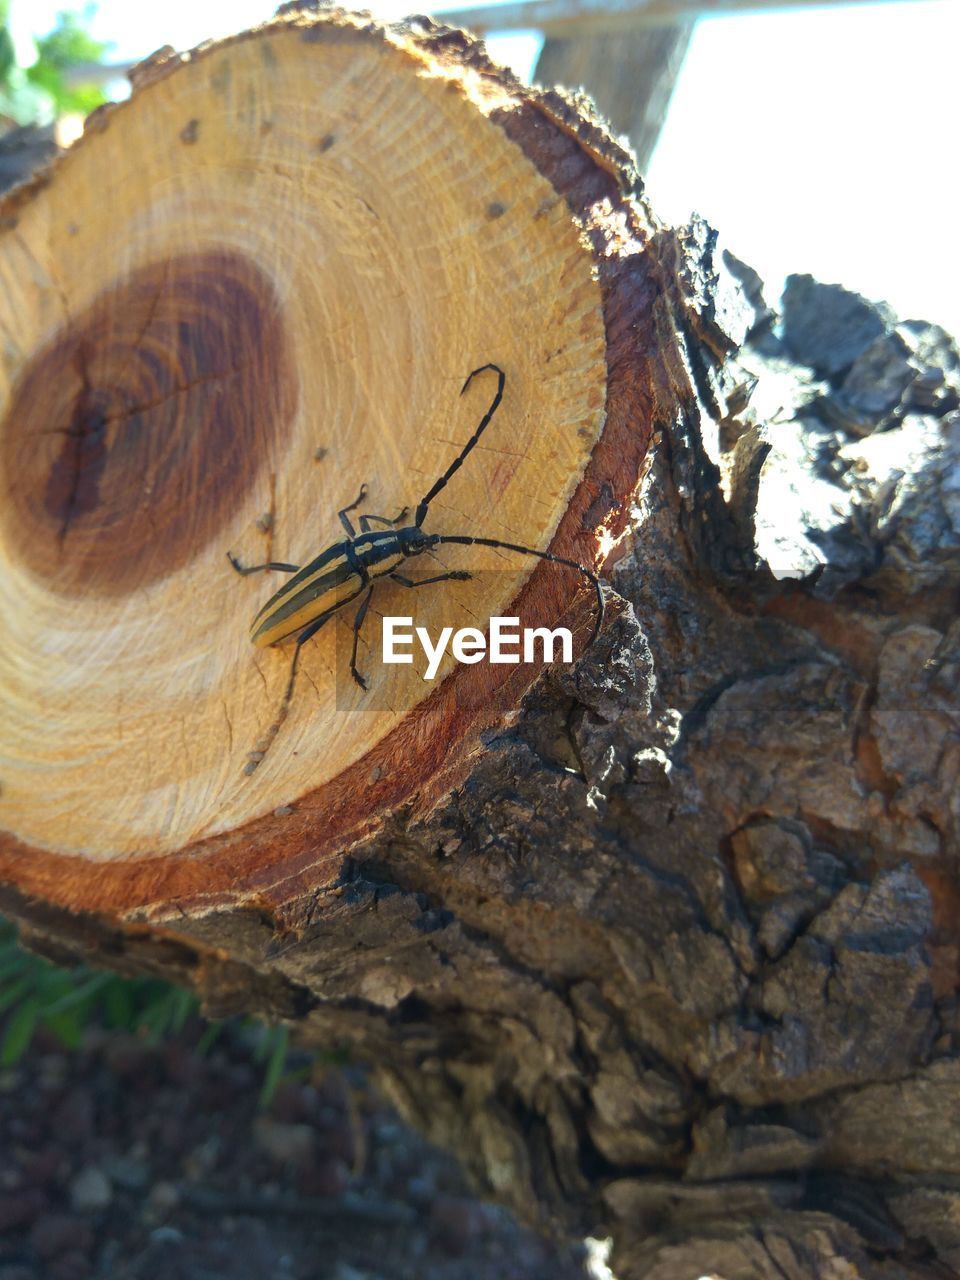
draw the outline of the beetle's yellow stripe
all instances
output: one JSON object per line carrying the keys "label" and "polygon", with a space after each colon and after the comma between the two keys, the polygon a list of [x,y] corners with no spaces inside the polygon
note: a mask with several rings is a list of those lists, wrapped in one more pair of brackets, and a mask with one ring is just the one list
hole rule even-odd
{"label": "beetle's yellow stripe", "polygon": [[[325,613],[333,611],[360,593],[364,583],[346,555],[349,542],[343,541],[332,546],[303,568],[267,601],[253,621],[250,640],[258,647],[270,646],[298,632]],[[354,556],[363,563],[371,578],[389,573],[399,565],[405,557],[396,551],[396,534],[388,533],[364,536],[363,548],[355,548]]]}

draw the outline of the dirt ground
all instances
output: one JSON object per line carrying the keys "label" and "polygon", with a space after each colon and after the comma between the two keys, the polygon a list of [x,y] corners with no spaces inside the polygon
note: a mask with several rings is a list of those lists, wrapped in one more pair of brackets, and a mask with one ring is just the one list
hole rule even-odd
{"label": "dirt ground", "polygon": [[454,1161],[428,1147],[370,1092],[360,1068],[302,1066],[307,1079],[284,1078],[267,1108],[257,1107],[264,1071],[253,1060],[243,1031],[227,1032],[204,1056],[195,1051],[196,1028],[187,1027],[180,1038],[154,1046],[129,1034],[90,1030],[80,1051],[67,1052],[41,1032],[17,1067],[0,1073],[0,1280],[323,1280],[585,1280],[583,1258],[559,1250],[520,1227],[502,1210],[471,1197]]}

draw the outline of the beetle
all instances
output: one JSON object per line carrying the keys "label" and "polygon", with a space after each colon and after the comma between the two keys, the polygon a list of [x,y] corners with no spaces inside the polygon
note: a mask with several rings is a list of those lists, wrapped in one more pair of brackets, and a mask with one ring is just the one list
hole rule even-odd
{"label": "beetle", "polygon": [[357,668],[357,651],[360,634],[378,578],[386,578],[409,588],[472,577],[468,571],[453,570],[415,581],[397,571],[405,561],[447,544],[500,548],[578,570],[594,587],[597,605],[594,627],[587,647],[596,639],[604,619],[604,599],[600,581],[594,572],[574,560],[502,540],[464,535],[427,533],[423,527],[432,502],[460,468],[492,420],[502,400],[506,378],[501,367],[490,362],[470,372],[459,393],[464,395],[475,378],[489,371],[497,375],[497,389],[488,408],[469,440],[415,508],[412,524],[402,524],[410,509],[405,507],[393,519],[368,513],[358,516],[359,532],[349,515],[364,503],[368,485],[363,484],[355,501],[337,513],[346,534],[303,567],[276,561],[246,567],[228,551],[229,563],[241,576],[269,570],[293,573],[293,577],[271,597],[258,612],[251,627],[251,641],[258,647],[272,646],[296,634],[296,645],[280,712],[271,730],[271,737],[285,716],[292,696],[301,648],[341,609],[362,596],[354,621],[350,672],[357,685],[366,690],[367,682]]}

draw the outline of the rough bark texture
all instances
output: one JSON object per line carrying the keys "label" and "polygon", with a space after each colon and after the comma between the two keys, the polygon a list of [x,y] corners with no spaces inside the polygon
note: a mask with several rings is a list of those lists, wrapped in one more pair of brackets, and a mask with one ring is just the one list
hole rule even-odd
{"label": "rough bark texture", "polygon": [[552,1231],[613,1236],[612,1267],[621,1280],[943,1276],[960,1271],[960,1066],[957,1013],[958,662],[957,563],[960,552],[960,361],[948,336],[801,276],[789,281],[779,330],[748,267],[720,253],[708,226],[658,231],[634,192],[638,224],[654,227],[648,239],[600,264],[601,285],[644,296],[643,324],[631,317],[646,379],[633,385],[635,420],[655,429],[647,474],[637,492],[601,494],[594,524],[619,505],[626,526],[605,575],[622,603],[604,634],[573,671],[541,677],[508,726],[488,732],[469,776],[425,819],[399,809],[376,836],[341,853],[336,883],[287,902],[156,922],[77,916],[6,890],[1,905],[21,919],[26,942],[58,960],[76,956],[132,972],[158,972],[195,986],[213,1015],[248,1009],[289,1020],[310,1043],[343,1044],[371,1063],[386,1093],[432,1138],[454,1149],[484,1189]]}
{"label": "rough bark texture", "polygon": [[57,151],[53,126],[13,126],[0,133],[0,192],[29,178],[31,174],[53,158]]}

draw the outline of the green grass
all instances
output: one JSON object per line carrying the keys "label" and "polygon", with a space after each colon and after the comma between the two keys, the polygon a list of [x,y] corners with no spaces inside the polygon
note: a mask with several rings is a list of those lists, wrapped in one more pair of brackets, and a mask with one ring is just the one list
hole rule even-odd
{"label": "green grass", "polygon": [[[86,1028],[98,1027],[140,1035],[150,1044],[181,1034],[188,1025],[204,1024],[193,1047],[202,1055],[212,1046],[225,1023],[203,1021],[198,1000],[192,992],[155,979],[126,979],[113,974],[84,967],[67,970],[20,948],[15,927],[0,917],[0,1070],[14,1067],[27,1052],[35,1032],[41,1028],[54,1035],[68,1051],[80,1048]],[[251,1019],[237,1020],[254,1031],[254,1059],[263,1065],[264,1075],[260,1098],[261,1105],[268,1106],[280,1081],[288,1075],[289,1033],[285,1026],[268,1026]]]}

